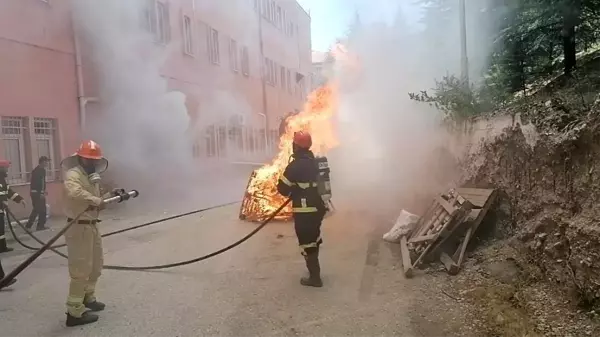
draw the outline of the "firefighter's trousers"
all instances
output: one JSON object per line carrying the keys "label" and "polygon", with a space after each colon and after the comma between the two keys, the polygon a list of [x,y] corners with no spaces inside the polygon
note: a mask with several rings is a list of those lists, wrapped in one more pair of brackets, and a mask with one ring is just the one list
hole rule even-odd
{"label": "firefighter's trousers", "polygon": [[6,276],[0,260],[0,279],[2,279]]}
{"label": "firefighter's trousers", "polygon": [[8,251],[7,243],[6,239],[5,226],[8,224],[6,220],[7,220],[7,215],[0,207],[0,253]]}
{"label": "firefighter's trousers", "polygon": [[320,229],[324,215],[324,212],[315,212],[311,213],[294,213],[294,225],[299,245],[302,255],[306,256],[318,252],[318,248],[323,242],[321,238],[321,233]]}
{"label": "firefighter's trousers", "polygon": [[100,277],[103,265],[103,255],[102,240],[97,228],[97,224],[89,224],[75,223],[71,227],[65,234],[65,239],[68,251],[68,261],[70,280],[69,294],[67,300],[67,312],[74,317],[80,317],[86,310],[84,303],[92,302],[96,300],[95,295],[95,289],[98,278]]}

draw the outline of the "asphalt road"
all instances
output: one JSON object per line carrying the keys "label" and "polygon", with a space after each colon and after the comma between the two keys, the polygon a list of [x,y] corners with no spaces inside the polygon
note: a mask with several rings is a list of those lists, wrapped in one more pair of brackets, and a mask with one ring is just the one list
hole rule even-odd
{"label": "asphalt road", "polygon": [[[380,240],[381,234],[373,220],[354,208],[339,205],[336,213],[325,220],[323,231],[324,243],[321,262],[325,286],[320,289],[301,287],[298,279],[306,274],[291,223],[273,223],[238,248],[204,262],[162,271],[149,272],[105,271],[98,285],[98,297],[108,305],[98,322],[84,327],[68,328],[64,326],[64,308],[68,287],[68,274],[65,260],[49,252],[45,254],[21,274],[14,286],[0,293],[0,333],[1,337],[26,336],[340,336],[421,336],[419,324],[410,313],[421,304],[412,290],[415,285],[403,278],[399,258]],[[216,250],[242,237],[258,225],[237,220],[239,204],[110,237],[104,240],[105,264],[146,265],[167,263],[196,257]],[[230,179],[212,196],[178,203],[172,207],[147,206],[142,203],[109,211],[101,227],[104,232],[190,209],[192,203],[196,208],[238,199],[246,183],[244,178]],[[29,252],[19,247],[14,253],[0,255],[5,269],[10,270],[27,257]],[[47,239],[52,233],[47,232],[39,235]],[[54,231],[63,223],[53,222]]]}

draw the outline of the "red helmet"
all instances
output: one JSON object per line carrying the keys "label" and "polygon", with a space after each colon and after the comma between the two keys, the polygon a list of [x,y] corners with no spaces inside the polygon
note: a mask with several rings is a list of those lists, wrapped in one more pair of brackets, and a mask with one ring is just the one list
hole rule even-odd
{"label": "red helmet", "polygon": [[103,159],[102,149],[101,148],[97,143],[92,140],[89,140],[82,143],[76,153],[79,156],[85,158],[92,159],[96,160]]}
{"label": "red helmet", "polygon": [[301,131],[294,133],[293,141],[293,145],[294,144],[301,148],[308,149],[312,146],[312,139],[311,135],[307,132]]}
{"label": "red helmet", "polygon": [[0,159],[0,168],[8,168],[10,166],[11,162],[8,160]]}

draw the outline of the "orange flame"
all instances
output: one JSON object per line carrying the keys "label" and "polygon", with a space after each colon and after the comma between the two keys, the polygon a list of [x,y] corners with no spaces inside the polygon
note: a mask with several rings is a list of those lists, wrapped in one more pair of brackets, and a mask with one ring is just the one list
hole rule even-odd
{"label": "orange flame", "polygon": [[[290,160],[292,153],[292,145],[294,132],[301,131],[306,131],[311,134],[313,143],[311,150],[317,155],[323,155],[339,144],[337,138],[335,137],[332,118],[337,110],[337,87],[331,83],[317,89],[309,95],[302,112],[288,117],[285,133],[280,137],[279,146],[280,151],[271,163],[256,170],[247,188],[247,197],[252,197],[256,207],[252,207],[260,214],[246,214],[246,218],[250,220],[263,220],[278,208],[287,199],[277,193],[277,182]],[[280,219],[288,219],[291,213],[291,205],[282,211]]]}

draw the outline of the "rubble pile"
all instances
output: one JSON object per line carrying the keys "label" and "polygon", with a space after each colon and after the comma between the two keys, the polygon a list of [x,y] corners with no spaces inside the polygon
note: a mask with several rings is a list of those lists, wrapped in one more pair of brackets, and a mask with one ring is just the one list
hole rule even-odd
{"label": "rubble pile", "polygon": [[390,241],[396,238],[390,238],[390,233],[400,233],[398,240],[400,244],[405,277],[412,277],[414,269],[424,264],[438,259],[445,267],[449,274],[454,275],[459,271],[464,258],[467,246],[474,235],[486,214],[494,202],[496,195],[495,190],[491,189],[460,188],[452,189],[436,198],[424,215],[415,222],[407,222],[410,227],[406,230],[398,230],[399,223],[383,238]]}

